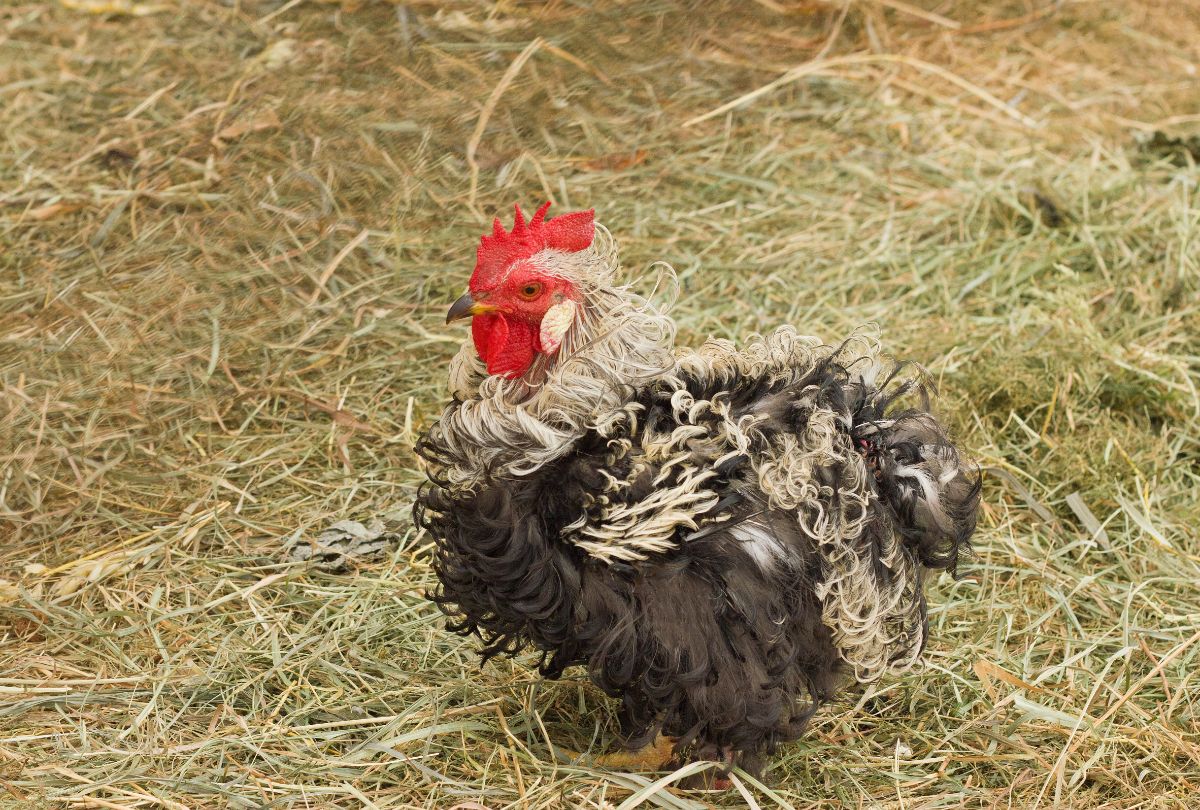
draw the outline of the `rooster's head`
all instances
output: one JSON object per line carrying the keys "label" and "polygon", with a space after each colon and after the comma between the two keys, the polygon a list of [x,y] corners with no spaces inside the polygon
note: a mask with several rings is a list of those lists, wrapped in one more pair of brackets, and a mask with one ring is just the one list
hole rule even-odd
{"label": "rooster's head", "polygon": [[527,223],[518,204],[513,229],[507,232],[496,218],[492,233],[482,236],[477,253],[477,262],[466,294],[456,301],[447,314],[447,323],[471,316],[473,342],[489,374],[513,378],[523,376],[539,354],[554,355],[574,322],[583,294],[571,269],[576,263],[573,256],[591,247],[595,235],[594,210],[581,211],[545,219],[551,203],[545,202]]}

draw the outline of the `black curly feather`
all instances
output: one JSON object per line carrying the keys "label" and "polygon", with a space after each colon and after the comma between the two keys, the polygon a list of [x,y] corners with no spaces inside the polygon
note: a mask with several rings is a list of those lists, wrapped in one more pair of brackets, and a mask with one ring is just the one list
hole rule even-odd
{"label": "black curly feather", "polygon": [[[679,549],[636,566],[600,562],[559,537],[602,485],[601,467],[624,475],[627,459],[612,458],[612,436],[588,432],[563,457],[527,475],[491,481],[470,494],[456,494],[437,474],[449,461],[434,429],[416,447],[434,475],[420,490],[413,517],[435,542],[434,568],[441,585],[429,596],[451,619],[451,630],[483,639],[482,660],[532,647],[542,652],[540,671],[555,678],[571,665],[583,665],[598,688],[621,701],[622,730],[629,744],[644,742],[660,730],[694,751],[733,750],[742,765],[752,767],[779,743],[797,738],[816,709],[834,695],[842,668],[815,589],[823,577],[818,551],[807,542],[794,514],[769,508],[750,483],[745,455],[728,459],[717,472],[723,497],[714,511],[726,519],[680,536]],[[899,530],[909,553],[926,569],[954,569],[974,527],[980,482],[962,473],[943,485],[940,494],[949,525],[931,516],[917,482],[898,474],[920,457],[939,453],[958,459],[952,444],[928,412],[920,383],[888,380],[877,386],[865,384],[832,358],[800,379],[777,377],[682,380],[695,399],[727,398],[732,414],[765,413],[758,442],[800,427],[817,407],[849,415],[847,430],[873,473],[872,525],[861,542],[878,544],[884,531]],[[753,517],[801,555],[791,564],[765,571],[747,556],[731,529]],[[644,409],[638,430],[650,430],[673,421],[666,387],[654,382],[635,394]],[[633,484],[625,497],[643,498],[654,476]],[[896,411],[896,401],[916,392],[921,407]],[[894,575],[880,563],[874,572],[881,582]]]}

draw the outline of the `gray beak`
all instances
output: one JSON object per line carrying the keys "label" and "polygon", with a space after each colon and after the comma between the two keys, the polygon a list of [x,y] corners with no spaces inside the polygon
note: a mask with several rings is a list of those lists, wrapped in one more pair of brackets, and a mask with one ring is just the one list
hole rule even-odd
{"label": "gray beak", "polygon": [[477,314],[478,306],[469,292],[456,300],[447,313],[446,318],[446,323],[448,324],[454,321],[473,316]]}

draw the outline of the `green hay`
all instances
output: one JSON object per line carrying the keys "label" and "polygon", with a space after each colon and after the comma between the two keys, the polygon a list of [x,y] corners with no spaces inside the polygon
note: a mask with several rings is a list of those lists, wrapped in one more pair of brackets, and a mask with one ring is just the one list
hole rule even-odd
{"label": "green hay", "polygon": [[[1200,211],[1193,151],[1200,24],[1172,2],[756,3],[408,3],[181,3],[145,16],[91,14],[55,3],[10,3],[0,10],[0,807],[608,808],[615,807],[1191,807],[1200,784],[1200,584]],[[826,707],[804,741],[784,747],[761,783],[744,775],[729,793],[689,792],[595,762],[610,741],[612,707],[582,676],[547,684],[520,661],[478,666],[472,643],[451,635],[421,593],[431,585],[427,540],[407,530],[388,560],[337,576],[283,561],[281,536],[405,508],[421,478],[410,445],[443,403],[445,364],[464,336],[441,316],[468,276],[478,234],[494,212],[550,197],[560,210],[595,205],[635,274],[657,259],[672,263],[684,284],[676,311],[683,341],[740,336],[787,322],[832,341],[873,320],[894,353],[923,362],[942,387],[941,411],[987,472],[978,550],[961,579],[932,582],[928,666]],[[684,126],[740,98],[740,106]]]}

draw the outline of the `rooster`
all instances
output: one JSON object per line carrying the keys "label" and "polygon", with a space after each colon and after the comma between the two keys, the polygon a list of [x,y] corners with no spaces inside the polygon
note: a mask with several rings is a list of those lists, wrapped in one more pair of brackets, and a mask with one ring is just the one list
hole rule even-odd
{"label": "rooster", "polygon": [[451,630],[482,639],[482,661],[534,648],[547,678],[580,664],[603,693],[619,700],[619,739],[629,747],[668,738],[675,761],[705,759],[757,770],[780,743],[798,738],[812,714],[844,685],[904,671],[918,660],[928,636],[923,581],[929,570],[954,569],[975,527],[979,479],[928,410],[929,386],[921,372],[881,359],[874,339],[863,333],[833,347],[784,327],[742,345],[711,338],[698,349],[676,348],[674,323],[665,312],[617,281],[618,261],[612,238],[588,210],[547,218],[548,202],[527,221],[518,205],[511,232],[497,220],[480,242],[468,292],[451,306],[446,322],[471,318],[471,337],[450,364],[451,403],[416,446],[430,479],[420,489],[413,515],[435,544],[433,566],[440,583],[430,596],[449,617]]}

